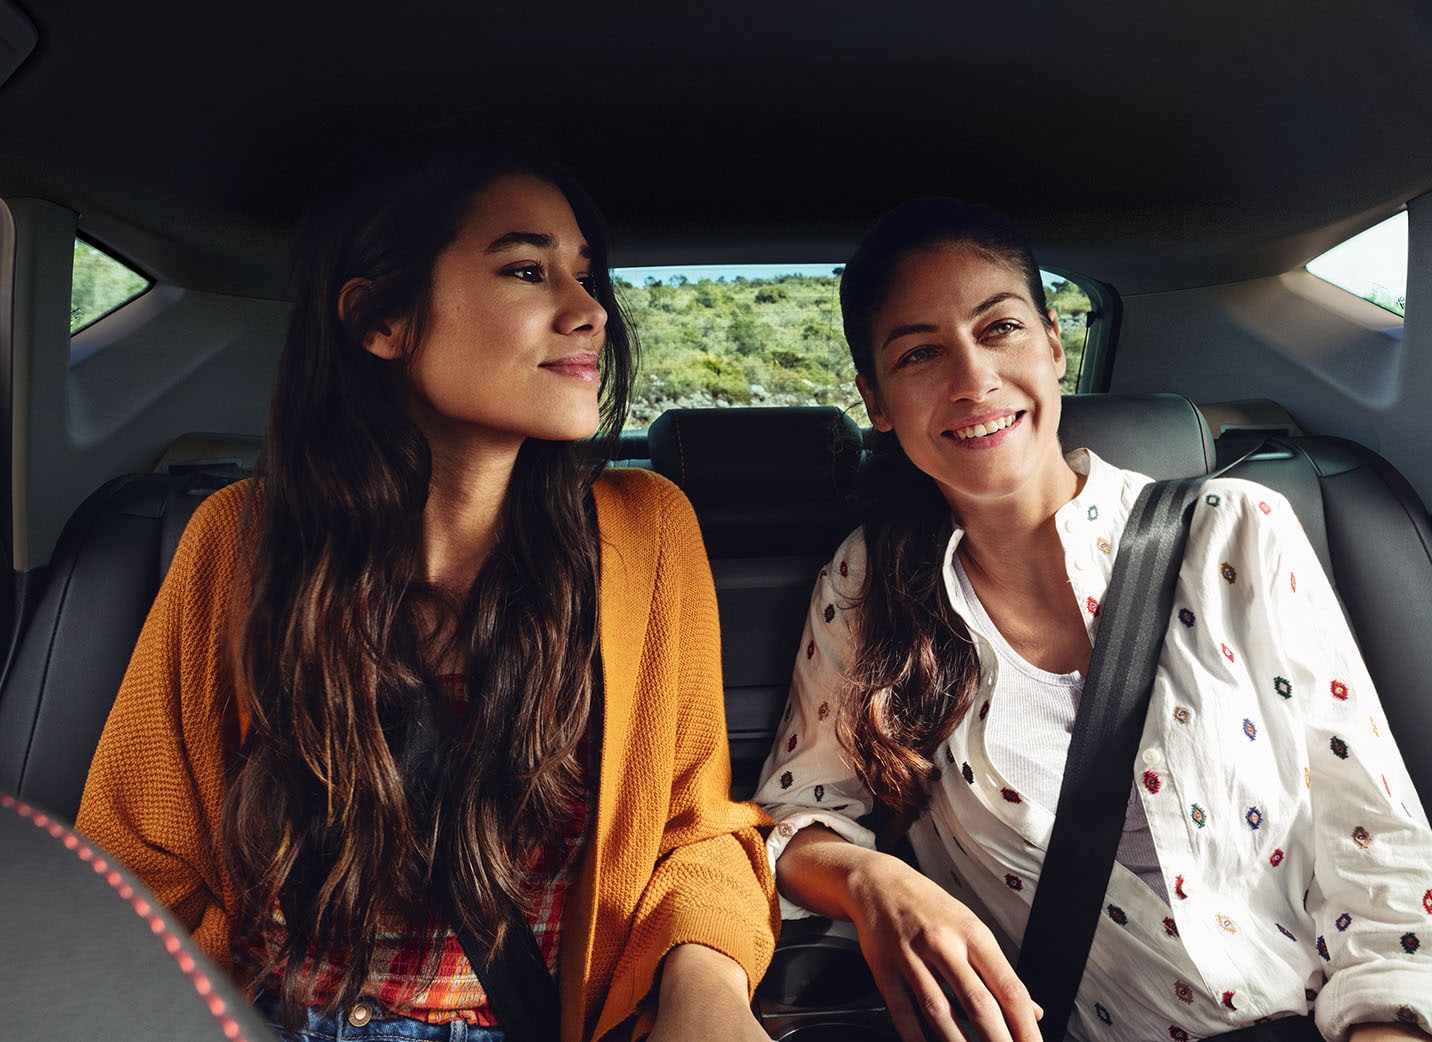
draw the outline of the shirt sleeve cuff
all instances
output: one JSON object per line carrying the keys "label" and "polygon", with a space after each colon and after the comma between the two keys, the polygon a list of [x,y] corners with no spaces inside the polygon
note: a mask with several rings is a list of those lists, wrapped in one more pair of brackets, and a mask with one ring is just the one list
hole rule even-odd
{"label": "shirt sleeve cuff", "polygon": [[[850,842],[869,849],[875,849],[875,834],[849,818],[827,812],[808,810],[798,810],[778,819],[766,842],[767,855],[773,874],[778,858],[800,829],[813,824],[823,825]],[[800,919],[812,916],[812,912],[780,895],[779,900],[781,919]]]}

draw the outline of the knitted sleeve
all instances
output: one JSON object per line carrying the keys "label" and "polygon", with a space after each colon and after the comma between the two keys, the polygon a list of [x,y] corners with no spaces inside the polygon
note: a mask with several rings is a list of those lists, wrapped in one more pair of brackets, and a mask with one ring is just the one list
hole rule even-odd
{"label": "knitted sleeve", "polygon": [[145,623],[92,762],[77,819],[79,829],[127,865],[191,929],[200,946],[223,966],[230,965],[232,893],[221,867],[217,838],[226,776],[225,750],[236,746],[238,737],[228,676],[225,633],[239,557],[238,523],[243,496],[240,486],[231,486],[206,500],[187,527],[169,571]]}

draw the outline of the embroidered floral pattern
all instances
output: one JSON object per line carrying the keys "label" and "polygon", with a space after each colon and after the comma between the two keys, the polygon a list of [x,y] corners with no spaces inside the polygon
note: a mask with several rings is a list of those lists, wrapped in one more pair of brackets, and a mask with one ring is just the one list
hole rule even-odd
{"label": "embroidered floral pattern", "polygon": [[1145,787],[1150,793],[1155,794],[1159,792],[1161,786],[1161,782],[1158,774],[1151,770],[1146,770],[1143,775],[1143,783]]}
{"label": "embroidered floral pattern", "polygon": [[1171,917],[1165,917],[1162,922],[1166,935],[1171,938],[1178,938],[1180,935],[1175,920]]}
{"label": "embroidered floral pattern", "polygon": [[1219,570],[1220,574],[1224,580],[1231,584],[1236,583],[1237,571],[1229,562],[1223,562],[1220,566]]}
{"label": "embroidered floral pattern", "polygon": [[1195,624],[1196,618],[1193,612],[1187,608],[1182,608],[1178,613],[1178,619],[1184,626],[1190,628]]}
{"label": "embroidered floral pattern", "polygon": [[1228,1009],[1236,1011],[1237,1009],[1233,1002],[1234,991],[1230,990],[1224,992],[1221,1000],[1223,1005]]}
{"label": "embroidered floral pattern", "polygon": [[1099,551],[1107,555],[1112,552],[1112,544],[1107,538],[1099,537],[1096,541],[1096,546]]}
{"label": "embroidered floral pattern", "polygon": [[822,702],[818,708],[818,718],[823,721],[828,718],[831,710],[828,702]]}
{"label": "embroidered floral pattern", "polygon": [[793,752],[796,747],[798,740],[798,735],[792,734],[788,740],[786,746],[787,752],[789,753]]}
{"label": "embroidered floral pattern", "polygon": [[1348,758],[1349,748],[1346,742],[1338,736],[1334,736],[1330,741],[1330,748],[1333,754],[1339,758],[1344,760]]}
{"label": "embroidered floral pattern", "polygon": [[982,704],[977,717],[982,721],[986,719],[990,710],[990,702],[987,700]]}
{"label": "embroidered floral pattern", "polygon": [[838,570],[841,577],[848,577],[849,573],[847,561],[843,560],[839,562]]}
{"label": "embroidered floral pattern", "polygon": [[1290,940],[1296,942],[1296,937],[1285,927],[1281,924],[1275,923],[1275,925],[1281,934]]}
{"label": "embroidered floral pattern", "polygon": [[814,640],[811,640],[806,647],[806,655],[807,659],[812,659],[816,649]]}
{"label": "embroidered floral pattern", "polygon": [[1086,611],[1092,616],[1097,616],[1099,613],[1099,602],[1091,596],[1086,599]]}
{"label": "embroidered floral pattern", "polygon": [[1271,515],[1271,508],[1267,502],[1261,501],[1258,504],[1258,509],[1265,515]]}
{"label": "embroidered floral pattern", "polygon": [[1102,1004],[1096,1003],[1094,1008],[1096,1015],[1100,1021],[1106,1025],[1112,1025],[1112,1018],[1108,1010]]}
{"label": "embroidered floral pattern", "polygon": [[1013,874],[1006,874],[1004,878],[1007,887],[1012,890],[1018,892],[1023,890],[1023,882],[1019,877]]}
{"label": "embroidered floral pattern", "polygon": [[1215,920],[1222,929],[1231,934],[1236,934],[1239,929],[1237,923],[1225,914],[1219,913],[1215,915]]}
{"label": "embroidered floral pattern", "polygon": [[1400,943],[1404,950],[1409,954],[1414,954],[1420,949],[1420,942],[1417,936],[1411,932],[1403,934],[1400,938]]}
{"label": "embroidered floral pattern", "polygon": [[1245,718],[1242,725],[1243,734],[1251,741],[1256,740],[1258,732],[1257,727],[1251,719]]}
{"label": "embroidered floral pattern", "polygon": [[821,783],[815,786],[813,791],[814,799],[818,802],[822,801],[825,794],[825,788]]}
{"label": "embroidered floral pattern", "polygon": [[1187,899],[1187,895],[1184,890],[1184,885],[1185,881],[1183,875],[1177,875],[1175,881],[1174,891],[1176,896],[1181,899]]}
{"label": "embroidered floral pattern", "polygon": [[1195,825],[1201,829],[1205,827],[1207,823],[1207,813],[1199,804],[1192,804],[1191,809],[1190,816]]}
{"label": "embroidered floral pattern", "polygon": [[825,622],[830,623],[833,621],[836,613],[833,604],[827,604],[823,611],[823,615]]}
{"label": "embroidered floral pattern", "polygon": [[973,785],[974,781],[974,775],[971,766],[966,762],[962,764],[961,771],[962,776],[967,783]]}
{"label": "embroidered floral pattern", "polygon": [[1347,700],[1349,692],[1346,683],[1340,680],[1333,680],[1330,685],[1331,694],[1338,700]]}
{"label": "embroidered floral pattern", "polygon": [[1281,865],[1285,857],[1285,852],[1280,848],[1276,848],[1269,857],[1270,866],[1277,867]]}
{"label": "embroidered floral pattern", "polygon": [[1181,724],[1187,724],[1191,718],[1191,712],[1188,707],[1179,705],[1173,711],[1173,716],[1176,721]]}
{"label": "embroidered floral pattern", "polygon": [[1292,686],[1289,680],[1282,676],[1276,676],[1274,682],[1274,687],[1277,694],[1285,699],[1291,699],[1292,695]]}
{"label": "embroidered floral pattern", "polygon": [[1236,661],[1234,653],[1226,644],[1220,644],[1221,651],[1225,658],[1231,663]]}
{"label": "embroidered floral pattern", "polygon": [[1172,1042],[1189,1042],[1189,1037],[1188,1032],[1176,1025],[1170,1025],[1168,1030]]}
{"label": "embroidered floral pattern", "polygon": [[1380,737],[1380,728],[1375,718],[1369,715],[1369,720],[1370,728],[1374,737]]}
{"label": "embroidered floral pattern", "polygon": [[1263,817],[1261,810],[1256,806],[1251,806],[1245,814],[1245,820],[1250,828],[1255,831],[1261,828]]}
{"label": "embroidered floral pattern", "polygon": [[1422,902],[1425,911],[1430,915],[1432,915],[1432,889],[1430,889],[1423,895]]}
{"label": "embroidered floral pattern", "polygon": [[1173,984],[1173,992],[1175,997],[1181,1002],[1187,1005],[1192,1005],[1195,997],[1193,988],[1186,981],[1178,980]]}
{"label": "embroidered floral pattern", "polygon": [[1372,840],[1372,836],[1366,828],[1362,826],[1358,826],[1353,831],[1351,835],[1354,842],[1360,847],[1366,849],[1370,844]]}
{"label": "embroidered floral pattern", "polygon": [[1348,912],[1343,912],[1334,922],[1335,928],[1340,932],[1344,932],[1348,929],[1352,922],[1352,918]]}
{"label": "embroidered floral pattern", "polygon": [[1022,803],[1022,798],[1019,793],[1011,788],[1006,787],[1001,789],[1001,794],[1005,801],[1014,804],[1018,804]]}
{"label": "embroidered floral pattern", "polygon": [[1220,505],[1221,501],[1220,497],[1214,494],[1205,495],[1205,503],[1212,507],[1217,507]]}
{"label": "embroidered floral pattern", "polygon": [[793,783],[793,774],[789,771],[785,771],[780,777],[779,782],[782,789],[788,789]]}
{"label": "embroidered floral pattern", "polygon": [[1303,772],[1305,787],[1311,789],[1311,778],[1310,769],[1304,765]]}
{"label": "embroidered floral pattern", "polygon": [[1295,573],[1291,572],[1290,571],[1289,576],[1290,585],[1292,592],[1297,593],[1297,582]]}
{"label": "embroidered floral pattern", "polygon": [[1112,921],[1121,926],[1127,925],[1129,919],[1123,909],[1116,905],[1111,904],[1106,907],[1106,913]]}
{"label": "embroidered floral pattern", "polygon": [[1086,513],[1087,520],[1091,522],[1097,520],[1099,513],[1097,505],[1091,505],[1088,509]]}
{"label": "embroidered floral pattern", "polygon": [[955,761],[952,748],[947,744],[945,747],[945,757],[948,764],[953,765]]}

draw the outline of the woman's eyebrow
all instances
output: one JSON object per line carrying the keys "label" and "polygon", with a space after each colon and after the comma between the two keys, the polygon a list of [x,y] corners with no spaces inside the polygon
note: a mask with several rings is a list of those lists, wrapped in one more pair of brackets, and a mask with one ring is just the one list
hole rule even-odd
{"label": "woman's eyebrow", "polygon": [[[549,251],[557,246],[557,240],[555,236],[546,233],[521,231],[512,231],[498,237],[484,250],[488,254],[497,253],[523,246],[528,246]],[[589,244],[582,242],[578,248],[578,252],[581,257],[591,259],[591,249]]]}
{"label": "woman's eyebrow", "polygon": [[929,323],[914,323],[895,327],[887,334],[881,345],[882,349],[894,341],[904,336],[919,333],[930,333],[936,331],[936,326]]}
{"label": "woman's eyebrow", "polygon": [[1018,293],[1006,291],[994,295],[977,305],[970,313],[970,318],[976,318],[1005,300],[1012,299],[1023,299]]}

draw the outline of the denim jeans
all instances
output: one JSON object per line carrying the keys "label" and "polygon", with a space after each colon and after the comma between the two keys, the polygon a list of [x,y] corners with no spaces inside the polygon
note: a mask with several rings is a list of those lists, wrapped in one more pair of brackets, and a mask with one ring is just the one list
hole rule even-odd
{"label": "denim jeans", "polygon": [[506,1035],[500,1027],[483,1027],[460,1020],[437,1024],[430,1024],[388,1013],[374,1001],[365,999],[333,1015],[325,1015],[315,1008],[308,1009],[306,1021],[296,1032],[284,1033],[280,1027],[280,1004],[277,996],[261,990],[254,1001],[254,1006],[284,1042],[341,1042],[345,1040],[363,1040],[367,1042],[504,1042]]}

